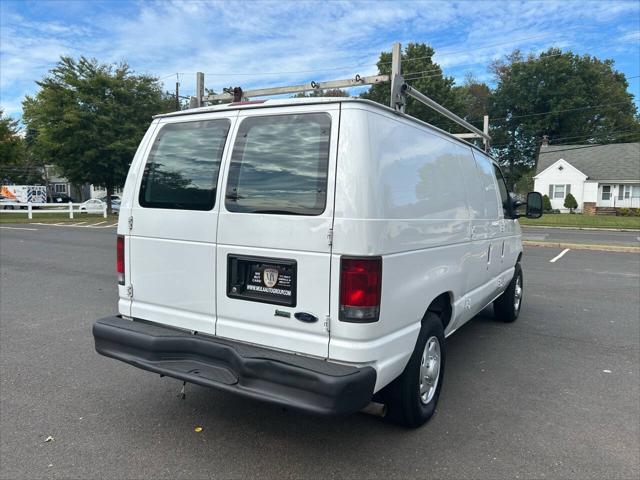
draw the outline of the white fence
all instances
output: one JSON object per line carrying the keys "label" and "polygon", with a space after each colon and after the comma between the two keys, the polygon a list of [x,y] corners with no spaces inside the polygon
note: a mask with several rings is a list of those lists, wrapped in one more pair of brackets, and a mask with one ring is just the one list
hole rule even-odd
{"label": "white fence", "polygon": [[[68,213],[70,219],[74,219],[74,214],[83,213],[102,214],[103,218],[107,218],[107,204],[103,202],[103,205],[99,206],[90,205],[88,206],[81,203],[70,203],[66,204],[56,203],[22,203],[12,202],[10,203],[4,203],[0,204],[0,213],[25,213],[25,208],[29,219],[33,219],[33,211],[36,210],[38,214],[43,213],[59,213],[64,212]],[[82,210],[80,207],[84,207]]]}

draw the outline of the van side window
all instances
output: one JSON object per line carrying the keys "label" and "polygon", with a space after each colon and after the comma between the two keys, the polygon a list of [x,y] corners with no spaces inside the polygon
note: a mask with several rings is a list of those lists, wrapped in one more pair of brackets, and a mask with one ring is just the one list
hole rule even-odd
{"label": "van side window", "polygon": [[233,150],[226,190],[226,208],[232,212],[305,215],[320,215],[325,209],[326,201],[331,117],[324,113],[264,116],[245,118],[240,125]]}
{"label": "van side window", "polygon": [[144,170],[139,196],[139,202],[142,207],[193,210],[210,210],[214,207],[217,182],[223,152],[230,125],[228,118],[202,121],[167,124],[162,127],[155,140]]}
{"label": "van side window", "polygon": [[509,209],[509,197],[505,179],[499,167],[494,164],[494,169],[495,173],[502,204],[505,218],[509,217],[510,214]]}

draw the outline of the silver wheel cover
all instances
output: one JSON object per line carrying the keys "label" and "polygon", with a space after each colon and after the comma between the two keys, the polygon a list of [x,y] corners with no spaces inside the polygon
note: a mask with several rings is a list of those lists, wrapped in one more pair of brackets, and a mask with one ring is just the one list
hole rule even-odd
{"label": "silver wheel cover", "polygon": [[441,350],[439,341],[437,337],[431,335],[427,341],[421,359],[419,375],[419,392],[421,402],[426,405],[432,400],[436,392],[439,380],[441,364]]}

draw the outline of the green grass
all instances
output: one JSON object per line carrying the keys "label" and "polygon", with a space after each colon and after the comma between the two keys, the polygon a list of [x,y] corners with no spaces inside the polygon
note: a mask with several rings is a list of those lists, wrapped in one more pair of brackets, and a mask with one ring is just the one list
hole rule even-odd
{"label": "green grass", "polygon": [[533,226],[556,226],[577,227],[600,228],[619,228],[640,229],[640,217],[627,217],[617,216],[595,215],[571,214],[545,214],[539,219],[519,218],[520,225]]}
{"label": "green grass", "polygon": [[115,215],[108,216],[105,220],[101,214],[81,214],[74,211],[74,218],[70,219],[68,213],[41,213],[33,212],[33,219],[28,219],[28,213],[25,211],[18,213],[0,213],[0,224],[51,223],[76,223],[80,222],[95,223],[106,221],[113,223],[117,222],[119,216]]}

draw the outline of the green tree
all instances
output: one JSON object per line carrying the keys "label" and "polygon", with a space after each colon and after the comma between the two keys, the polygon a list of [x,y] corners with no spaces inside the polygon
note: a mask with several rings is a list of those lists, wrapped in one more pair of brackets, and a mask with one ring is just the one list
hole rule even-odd
{"label": "green tree", "polygon": [[346,91],[339,89],[329,89],[325,90],[314,90],[309,93],[305,92],[301,92],[296,94],[291,97],[293,98],[304,98],[311,97],[309,98],[322,97],[349,97],[349,95]]}
{"label": "green tree", "polygon": [[570,193],[568,193],[565,198],[564,201],[564,207],[569,209],[571,214],[572,213],[574,209],[578,208],[578,205],[576,200],[574,196]]}
{"label": "green tree", "polygon": [[533,169],[522,174],[517,181],[514,186],[513,191],[518,194],[525,195],[529,192],[533,191],[534,183],[534,178],[533,180],[534,173]]}
{"label": "green tree", "polygon": [[497,85],[492,97],[491,112],[494,152],[502,162],[509,165],[508,176],[512,185],[522,173],[534,168],[542,136],[547,134],[551,142],[577,144],[628,142],[637,140],[640,136],[640,125],[632,95],[627,90],[628,84],[624,74],[615,70],[613,60],[603,60],[587,55],[580,55],[551,48],[538,56],[531,54],[525,58],[518,49],[503,59],[492,64],[491,69],[496,77]]}
{"label": "green tree", "polygon": [[35,162],[27,148],[27,140],[23,132],[21,132],[17,121],[5,116],[2,109],[0,109],[0,183],[25,184],[37,184],[42,183],[43,178],[43,170],[42,166]]}
{"label": "green tree", "polygon": [[479,81],[476,77],[471,74],[466,74],[463,85],[452,87],[455,94],[459,96],[462,104],[462,111],[456,112],[466,120],[478,125],[481,129],[484,116],[489,114],[491,103],[492,92],[488,85]]}
{"label": "green tree", "polygon": [[145,75],[134,75],[126,63],[113,65],[99,64],[96,59],[62,57],[56,67],[51,70],[47,76],[37,83],[40,89],[34,97],[27,96],[23,102],[23,121],[32,133],[31,142],[34,152],[48,164],[55,164],[63,175],[75,184],[90,183],[107,189],[108,208],[111,212],[111,196],[115,187],[123,185],[131,161],[136,149],[154,114],[170,111],[175,108],[175,100],[164,94],[156,78]]}
{"label": "green tree", "polygon": [[0,108],[0,164],[5,165],[14,164],[20,161],[23,154],[23,142],[19,132],[18,122],[4,115],[4,111]]}
{"label": "green tree", "polygon": [[545,194],[544,196],[543,194],[543,212],[545,212],[546,213],[551,211],[552,209],[551,201],[550,200],[549,196]]}
{"label": "green tree", "polygon": [[[439,64],[433,62],[434,49],[422,43],[409,43],[401,54],[402,70],[406,82],[445,107],[459,115],[466,115],[464,97],[454,90],[454,78],[445,76]],[[427,122],[451,131],[461,131],[458,126],[430,108],[412,98],[408,98],[405,109],[406,113]],[[369,90],[361,95],[362,98],[369,99],[388,106],[390,102],[390,82],[372,85]],[[391,63],[392,57],[390,52],[382,52],[377,65],[380,74],[391,74]],[[483,123],[480,119],[480,128]]]}

